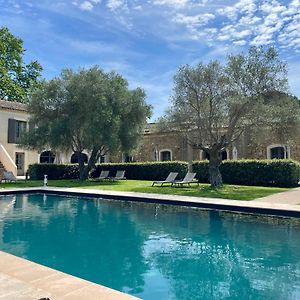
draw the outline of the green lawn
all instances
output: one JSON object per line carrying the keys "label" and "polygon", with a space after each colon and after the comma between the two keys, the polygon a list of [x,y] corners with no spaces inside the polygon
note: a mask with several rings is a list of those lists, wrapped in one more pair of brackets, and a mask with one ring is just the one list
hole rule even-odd
{"label": "green lawn", "polygon": [[[72,187],[89,188],[107,190],[124,191],[148,193],[171,194],[190,196],[219,198],[241,200],[252,200],[256,198],[267,196],[276,193],[285,191],[289,189],[281,188],[251,186],[225,185],[220,189],[211,189],[208,184],[200,184],[199,188],[198,186],[179,188],[163,186],[165,187],[151,187],[152,181],[134,180],[130,180],[114,182],[109,181],[103,182],[92,182],[94,181],[81,182],[77,180],[49,180],[49,186],[58,187]],[[37,187],[43,185],[42,181],[19,181],[16,183],[1,183],[0,188],[19,187],[17,188],[26,187]]]}

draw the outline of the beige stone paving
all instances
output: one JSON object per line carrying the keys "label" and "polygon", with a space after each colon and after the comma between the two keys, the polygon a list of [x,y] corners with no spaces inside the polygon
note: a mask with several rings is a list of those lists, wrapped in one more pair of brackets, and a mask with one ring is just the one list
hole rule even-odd
{"label": "beige stone paving", "polygon": [[0,300],[35,300],[48,297],[52,300],[86,300],[133,300],[138,298],[120,292],[61,272],[55,270],[29,261],[4,252],[0,251]]}
{"label": "beige stone paving", "polygon": [[261,198],[256,199],[255,201],[259,202],[274,203],[280,204],[295,205],[299,205],[300,203],[300,188],[296,188],[284,192],[275,194]]}

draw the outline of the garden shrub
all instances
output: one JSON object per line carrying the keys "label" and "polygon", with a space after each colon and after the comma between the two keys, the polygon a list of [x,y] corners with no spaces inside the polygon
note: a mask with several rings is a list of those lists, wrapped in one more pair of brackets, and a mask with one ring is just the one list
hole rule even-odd
{"label": "garden shrub", "polygon": [[32,164],[31,166],[30,164],[28,171],[30,178],[31,179],[38,180],[43,179],[45,174],[48,175],[48,179],[74,179],[79,178],[79,168],[77,164],[66,164],[68,165],[60,164]]}
{"label": "garden shrub", "polygon": [[[232,161],[228,160],[223,162],[220,168],[224,183],[228,184],[247,185],[283,187],[297,187],[300,177],[300,163],[289,160],[244,160]],[[91,173],[91,178],[97,178],[102,170],[109,170],[111,176],[114,176],[117,170],[125,170],[127,179],[144,180],[162,180],[166,178],[170,172],[179,172],[178,178],[183,178],[188,169],[188,162],[174,161],[168,162],[154,162],[132,163],[115,163],[97,164],[95,169]],[[49,179],[74,179],[79,178],[79,169],[77,164],[57,165],[59,164],[34,164],[29,166],[29,174],[31,179],[43,179],[46,173]],[[197,178],[201,183],[209,183],[209,169],[208,161],[195,161],[193,164],[193,171],[197,173]]]}
{"label": "garden shrub", "polygon": [[[230,184],[247,185],[283,187],[294,187],[298,186],[300,170],[300,163],[290,160],[244,160],[232,161],[228,160],[223,162],[220,168],[224,183]],[[200,182],[209,182],[208,167],[208,161],[193,162],[193,170],[197,173],[197,177]]]}
{"label": "garden shrub", "polygon": [[[97,164],[95,169],[90,174],[92,178],[97,178],[102,170],[109,170],[111,176],[114,176],[117,170],[125,170],[125,175],[127,179],[154,180],[162,180],[166,178],[170,172],[179,172],[178,178],[183,178],[188,169],[188,164],[185,162],[169,161],[171,162],[154,162],[132,163],[117,163]],[[44,174],[48,174],[48,179],[72,179],[79,178],[79,169],[77,164],[70,164],[66,165],[60,164],[34,164],[29,166],[29,175],[31,179],[44,179]]]}

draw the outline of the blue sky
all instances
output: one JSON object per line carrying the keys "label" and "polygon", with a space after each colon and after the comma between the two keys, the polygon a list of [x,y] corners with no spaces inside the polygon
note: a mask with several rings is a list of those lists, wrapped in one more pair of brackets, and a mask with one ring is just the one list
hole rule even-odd
{"label": "blue sky", "polygon": [[59,74],[62,68],[69,67],[75,69],[96,64],[108,71],[115,70],[127,78],[131,88],[139,86],[146,90],[148,103],[152,104],[154,108],[152,120],[162,115],[168,105],[173,85],[173,76],[181,64],[194,64],[201,61],[206,62],[215,59],[223,61],[228,54],[246,51],[252,45],[273,45],[278,49],[281,59],[288,62],[290,91],[300,99],[300,0],[285,1],[269,0],[240,0],[236,1],[204,0],[40,0],[0,0],[0,26],[6,26],[16,35],[23,38],[27,60],[36,59],[41,63],[44,69],[43,76],[49,79]]}

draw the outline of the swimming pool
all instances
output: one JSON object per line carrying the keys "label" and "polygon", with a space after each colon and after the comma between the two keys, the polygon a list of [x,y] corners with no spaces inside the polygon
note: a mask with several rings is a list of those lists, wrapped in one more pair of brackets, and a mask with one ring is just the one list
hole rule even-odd
{"label": "swimming pool", "polygon": [[163,205],[87,198],[40,194],[0,196],[0,249],[13,254],[59,270],[145,299],[300,299],[300,224],[298,219],[235,214],[224,212]]}

